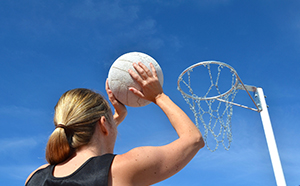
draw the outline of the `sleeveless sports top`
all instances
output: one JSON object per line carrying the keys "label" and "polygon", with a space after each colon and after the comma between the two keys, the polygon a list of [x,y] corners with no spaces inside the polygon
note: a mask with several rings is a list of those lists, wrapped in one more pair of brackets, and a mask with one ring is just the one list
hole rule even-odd
{"label": "sleeveless sports top", "polygon": [[55,165],[50,165],[45,168],[41,169],[34,173],[25,186],[108,186],[108,177],[110,168],[113,160],[115,156],[114,154],[106,154],[104,155],[90,158],[81,166],[74,172],[68,176],[64,177],[60,177],[58,178],[53,176],[53,172]]}

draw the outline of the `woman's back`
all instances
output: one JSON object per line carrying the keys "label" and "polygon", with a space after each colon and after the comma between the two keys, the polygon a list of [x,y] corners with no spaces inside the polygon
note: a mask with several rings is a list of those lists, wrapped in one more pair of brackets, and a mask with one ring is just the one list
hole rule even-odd
{"label": "woman's back", "polygon": [[107,186],[108,182],[111,164],[115,156],[116,155],[110,154],[106,154],[104,155],[90,158],[76,169],[70,174],[65,176],[54,176],[56,167],[55,165],[50,165],[35,172],[31,179],[27,182],[26,186],[41,186],[39,185],[48,186],[58,185],[69,186],[74,186],[78,185],[83,186]]}

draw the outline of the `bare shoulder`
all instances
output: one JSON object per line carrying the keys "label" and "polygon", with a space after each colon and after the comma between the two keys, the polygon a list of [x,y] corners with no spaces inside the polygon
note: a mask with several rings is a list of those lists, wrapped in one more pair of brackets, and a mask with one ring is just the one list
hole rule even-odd
{"label": "bare shoulder", "polygon": [[43,165],[38,168],[30,174],[26,180],[25,184],[27,184],[27,183],[34,173],[41,169],[45,168],[50,164],[47,164]]}
{"label": "bare shoulder", "polygon": [[[152,158],[157,159],[158,154],[157,153],[157,149],[160,147],[156,147],[146,146],[144,147],[139,147],[135,148],[124,154],[118,155],[116,156],[114,160],[115,166],[120,167],[124,167],[124,165],[129,165],[140,164],[142,160],[143,161],[148,160],[147,162],[152,159]],[[155,152],[156,157],[150,155],[153,155],[153,152]],[[131,167],[136,167],[134,166],[128,166]],[[151,152],[152,151],[152,154]]]}
{"label": "bare shoulder", "polygon": [[187,137],[183,137],[163,146],[149,146],[139,147],[135,148],[124,154],[117,155],[114,160],[111,169],[113,185],[151,185],[166,179],[170,177],[180,171],[191,160],[201,147],[202,146],[197,145],[197,142],[189,142],[190,141]]}
{"label": "bare shoulder", "polygon": [[161,167],[165,162],[164,157],[167,156],[160,152],[161,147],[156,147],[147,146],[135,148],[124,154],[117,155],[114,160],[111,169],[113,185],[150,185],[165,179],[170,176],[165,175],[159,171],[163,169]]}

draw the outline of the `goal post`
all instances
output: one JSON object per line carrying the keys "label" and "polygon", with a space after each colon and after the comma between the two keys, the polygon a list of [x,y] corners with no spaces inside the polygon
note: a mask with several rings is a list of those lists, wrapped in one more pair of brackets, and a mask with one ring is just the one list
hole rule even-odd
{"label": "goal post", "polygon": [[277,186],[286,186],[286,183],[281,163],[276,143],[272,127],[271,122],[268,111],[268,108],[265,100],[265,96],[262,88],[257,88],[255,93],[259,100],[261,109],[260,114],[266,139],[272,164]]}
{"label": "goal post", "polygon": [[[235,69],[226,63],[215,61],[203,61],[190,66],[179,75],[177,83],[178,89],[181,93],[184,99],[189,106],[195,117],[195,122],[198,128],[200,122],[204,127],[204,139],[209,150],[213,152],[217,149],[219,144],[222,143],[225,149],[229,150],[232,139],[231,120],[233,113],[233,105],[255,111],[260,113],[262,123],[270,156],[276,182],[278,186],[286,186],[284,175],[282,168],[276,143],[265,99],[265,96],[262,89],[254,86],[246,85],[242,82]],[[235,97],[239,90],[246,91],[256,108],[253,108],[234,102]],[[207,142],[207,138],[210,136],[215,143],[215,147],[211,149],[211,145]],[[253,98],[249,92],[254,92],[254,98]]]}

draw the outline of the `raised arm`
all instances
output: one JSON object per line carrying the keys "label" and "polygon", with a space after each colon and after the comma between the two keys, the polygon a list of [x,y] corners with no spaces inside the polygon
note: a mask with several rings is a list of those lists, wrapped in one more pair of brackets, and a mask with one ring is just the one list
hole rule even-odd
{"label": "raised arm", "polygon": [[200,132],[194,124],[189,118],[168,96],[164,94],[160,84],[159,83],[154,67],[151,65],[152,72],[145,66],[141,63],[133,65],[139,74],[139,75],[130,70],[131,75],[141,86],[143,91],[139,91],[133,88],[130,88],[131,91],[142,98],[146,99],[153,102],[161,108],[169,119],[177,133],[179,138],[167,145],[158,147],[138,147],[122,155],[117,155],[112,166],[113,184],[123,183],[125,185],[150,185],[163,180],[173,175],[182,169],[196,154],[204,145],[204,141]]}

